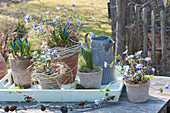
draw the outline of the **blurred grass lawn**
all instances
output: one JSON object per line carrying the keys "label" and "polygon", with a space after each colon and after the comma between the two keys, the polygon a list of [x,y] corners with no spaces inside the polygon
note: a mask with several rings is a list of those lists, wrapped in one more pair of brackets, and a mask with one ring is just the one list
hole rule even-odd
{"label": "blurred grass lawn", "polygon": [[[54,12],[57,14],[54,16],[57,16],[58,11],[57,13],[56,7],[62,7],[61,12],[65,12],[62,10],[67,9],[72,9],[72,3],[74,3],[76,4],[75,9],[76,12],[81,15],[85,17],[90,17],[91,15],[95,18],[99,20],[101,20],[107,22],[109,21],[107,17],[108,13],[107,4],[108,0],[43,0],[46,7],[50,12]],[[34,1],[30,1],[24,4],[14,4],[9,7],[3,8],[4,11],[12,11],[16,13],[17,14],[20,8],[21,9],[23,10],[25,15],[28,14],[29,14],[33,16],[39,16],[43,14],[45,14],[45,10],[41,3],[40,5],[40,3],[39,0],[32,0]],[[103,35],[107,36],[111,36],[111,26],[107,24],[98,23],[98,22],[85,21],[82,23],[87,25],[87,29],[83,31],[80,37],[81,38],[83,38],[86,33],[91,32],[95,33],[96,36],[100,36]],[[35,50],[39,48],[40,48],[41,42],[42,41],[36,38],[30,38],[29,40],[33,42],[33,48],[31,49]],[[31,30],[30,29],[29,36],[29,37],[33,37],[34,32]],[[4,16],[6,15],[1,15],[0,13],[0,16]],[[20,17],[23,19],[26,17]],[[98,10],[100,11],[97,11]]]}

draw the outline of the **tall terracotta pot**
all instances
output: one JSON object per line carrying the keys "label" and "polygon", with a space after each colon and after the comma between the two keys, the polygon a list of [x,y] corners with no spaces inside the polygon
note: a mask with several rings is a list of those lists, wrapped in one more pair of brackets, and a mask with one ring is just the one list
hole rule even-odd
{"label": "tall terracotta pot", "polygon": [[64,58],[61,58],[61,61],[65,63],[70,69],[66,72],[67,73],[63,75],[62,80],[62,84],[66,84],[73,83],[75,80],[78,68],[78,54],[80,53],[76,53],[72,55]]}
{"label": "tall terracotta pot", "polygon": [[0,53],[0,80],[6,75],[8,74],[7,69],[8,71],[6,63],[2,55]]}
{"label": "tall terracotta pot", "polygon": [[29,69],[30,70],[26,69],[33,63],[29,60],[31,59],[17,58],[9,58],[10,65],[12,72],[14,82],[16,85],[20,85],[24,87],[24,88],[28,88],[32,86],[32,82],[31,77],[33,70],[33,68]]}
{"label": "tall terracotta pot", "polygon": [[130,84],[126,82],[125,81],[126,89],[129,102],[130,101],[135,103],[139,103],[147,101],[148,97],[149,88],[150,84],[150,79],[147,83],[143,84],[139,85],[141,84]]}

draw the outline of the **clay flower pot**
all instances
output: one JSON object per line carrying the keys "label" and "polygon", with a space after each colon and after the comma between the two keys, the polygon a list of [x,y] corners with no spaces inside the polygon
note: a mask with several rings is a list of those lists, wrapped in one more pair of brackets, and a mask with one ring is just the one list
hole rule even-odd
{"label": "clay flower pot", "polygon": [[141,103],[147,101],[148,97],[149,88],[150,84],[150,80],[146,83],[141,85],[137,84],[132,85],[134,84],[130,84],[126,82],[125,81],[126,88],[128,99],[130,102],[139,103]]}
{"label": "clay flower pot", "polygon": [[101,67],[101,70],[97,72],[88,73],[78,72],[79,77],[80,81],[80,84],[84,86],[86,88],[95,88],[100,89],[102,78],[103,70]]}
{"label": "clay flower pot", "polygon": [[62,80],[62,84],[66,84],[73,83],[75,80],[78,68],[78,53],[76,53],[68,57],[62,58],[61,57],[61,62],[64,62],[70,69],[66,72],[67,73],[63,75]]}
{"label": "clay flower pot", "polygon": [[33,71],[33,67],[30,69],[28,70],[27,68],[33,63],[29,60],[31,59],[17,58],[9,58],[10,65],[12,72],[14,82],[16,85],[20,85],[24,87],[24,88],[28,88],[32,86],[32,82],[31,77]]}
{"label": "clay flower pot", "polygon": [[0,53],[0,80],[6,75],[8,74],[7,69],[8,71],[6,63],[4,59]]}

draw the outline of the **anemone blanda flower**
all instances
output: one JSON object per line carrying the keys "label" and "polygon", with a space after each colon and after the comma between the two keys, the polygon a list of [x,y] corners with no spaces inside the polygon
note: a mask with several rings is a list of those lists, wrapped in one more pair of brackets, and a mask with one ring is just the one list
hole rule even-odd
{"label": "anemone blanda flower", "polygon": [[123,54],[127,54],[128,50],[127,49],[124,53],[123,51]]}
{"label": "anemone blanda flower", "polygon": [[169,85],[167,85],[169,84],[165,85],[165,89],[169,89]]}
{"label": "anemone blanda flower", "polygon": [[47,16],[50,12],[51,11],[46,11]]}
{"label": "anemone blanda flower", "polygon": [[41,32],[45,31],[44,30],[43,27],[40,31]]}
{"label": "anemone blanda flower", "polygon": [[60,7],[55,8],[58,10],[59,10],[62,8]]}
{"label": "anemone blanda flower", "polygon": [[45,51],[42,51],[41,54],[45,54]]}
{"label": "anemone blanda flower", "polygon": [[108,64],[108,63],[104,61],[104,67],[107,68]]}
{"label": "anemone blanda flower", "polygon": [[48,51],[50,54],[53,50],[52,49],[48,49]]}
{"label": "anemone blanda flower", "polygon": [[124,64],[121,64],[122,69],[124,66]]}
{"label": "anemone blanda flower", "polygon": [[139,76],[136,76],[136,79],[139,79]]}
{"label": "anemone blanda flower", "polygon": [[67,12],[67,9],[64,9],[64,12]]}
{"label": "anemone blanda flower", "polygon": [[96,105],[99,105],[100,104],[100,100],[96,99],[95,102]]}
{"label": "anemone blanda flower", "polygon": [[142,69],[143,65],[141,64],[137,64],[136,67],[138,69]]}
{"label": "anemone blanda flower", "polygon": [[80,22],[81,24],[81,20],[77,20],[79,24]]}
{"label": "anemone blanda flower", "polygon": [[155,68],[152,68],[152,72],[155,72]]}
{"label": "anemone blanda flower", "polygon": [[145,57],[144,61],[145,60],[147,62],[151,60],[151,58],[149,57]]}
{"label": "anemone blanda flower", "polygon": [[91,37],[95,37],[95,34],[91,32],[90,33],[89,37],[90,36]]}
{"label": "anemone blanda flower", "polygon": [[134,55],[129,55],[128,57],[129,59],[133,59],[134,57]]}
{"label": "anemone blanda flower", "polygon": [[142,51],[143,50],[139,51],[136,53],[139,57],[141,55]]}
{"label": "anemone blanda flower", "polygon": [[54,20],[53,19],[53,23],[56,23],[58,21]]}
{"label": "anemone blanda flower", "polygon": [[84,29],[86,26],[87,25],[83,25]]}

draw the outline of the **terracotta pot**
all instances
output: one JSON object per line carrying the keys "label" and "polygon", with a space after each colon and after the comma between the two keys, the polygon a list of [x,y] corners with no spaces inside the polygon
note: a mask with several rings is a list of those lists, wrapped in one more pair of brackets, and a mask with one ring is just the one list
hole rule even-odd
{"label": "terracotta pot", "polygon": [[8,71],[6,63],[2,55],[0,53],[0,81],[6,74],[7,76],[8,72],[7,69]]}
{"label": "terracotta pot", "polygon": [[149,88],[150,84],[150,80],[146,83],[141,85],[137,84],[133,85],[134,84],[130,84],[126,82],[125,81],[126,89],[129,102],[130,101],[136,103],[141,103],[147,101],[148,97]]}
{"label": "terracotta pot", "polygon": [[78,73],[80,81],[80,84],[84,86],[86,88],[95,88],[100,89],[101,84],[102,80],[103,69],[101,68],[102,69],[98,72],[87,73],[79,72]]}
{"label": "terracotta pot", "polygon": [[28,70],[27,68],[33,63],[28,59],[20,58],[9,58],[10,65],[12,72],[14,83],[17,85],[22,85],[24,88],[28,88],[32,86],[32,82],[31,77],[33,71],[33,67],[30,67],[32,68]]}
{"label": "terracotta pot", "polygon": [[[62,80],[62,84],[66,84],[73,83],[75,80],[78,68],[78,53],[76,53],[68,57],[62,58],[61,57],[61,61],[65,63],[66,65],[70,67],[70,70],[67,71],[66,74],[63,75]],[[72,72],[73,76],[70,76]]]}

